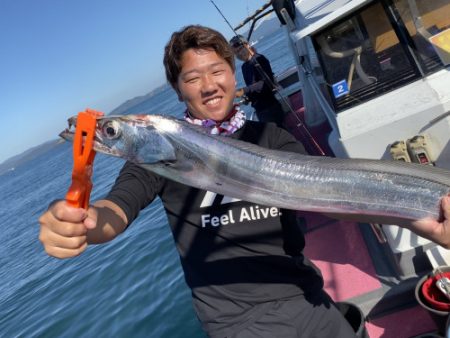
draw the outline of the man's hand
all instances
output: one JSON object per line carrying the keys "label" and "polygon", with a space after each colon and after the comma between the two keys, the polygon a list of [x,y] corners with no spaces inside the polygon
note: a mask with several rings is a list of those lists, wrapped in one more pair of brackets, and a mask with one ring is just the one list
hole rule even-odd
{"label": "man's hand", "polygon": [[434,242],[442,246],[447,249],[450,249],[450,196],[444,196],[441,201],[441,220],[436,220],[427,218],[413,222],[411,229],[413,231],[419,235],[429,239]]}
{"label": "man's hand", "polygon": [[95,229],[97,222],[97,213],[96,208],[90,207],[87,211],[80,208],[74,208],[68,205],[62,200],[52,204],[46,212],[39,218],[40,228],[40,232],[39,239],[42,243],[46,252],[50,255],[59,258],[67,258],[76,256],[82,253],[86,249],[88,244],[87,239],[87,233],[89,229]]}
{"label": "man's hand", "polygon": [[244,96],[244,92],[243,88],[239,88],[241,89],[237,89],[235,95],[238,99],[239,98],[243,96]]}

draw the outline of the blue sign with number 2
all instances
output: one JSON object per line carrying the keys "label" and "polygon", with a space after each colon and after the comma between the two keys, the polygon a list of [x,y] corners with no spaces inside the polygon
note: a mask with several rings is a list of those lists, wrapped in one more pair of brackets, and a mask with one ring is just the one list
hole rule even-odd
{"label": "blue sign with number 2", "polygon": [[336,98],[340,97],[349,93],[348,85],[346,80],[342,80],[332,85],[333,94],[335,98]]}

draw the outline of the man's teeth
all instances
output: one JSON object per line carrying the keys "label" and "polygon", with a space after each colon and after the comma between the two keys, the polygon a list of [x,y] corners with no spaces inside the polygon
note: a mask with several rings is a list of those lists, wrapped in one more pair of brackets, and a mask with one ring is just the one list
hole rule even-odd
{"label": "man's teeth", "polygon": [[216,98],[209,100],[204,104],[208,105],[212,105],[217,104],[220,100],[220,98]]}

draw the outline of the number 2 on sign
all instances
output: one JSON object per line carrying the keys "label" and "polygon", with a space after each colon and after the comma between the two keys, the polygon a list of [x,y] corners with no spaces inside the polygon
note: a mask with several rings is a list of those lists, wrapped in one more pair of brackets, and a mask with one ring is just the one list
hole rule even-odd
{"label": "number 2 on sign", "polygon": [[349,93],[348,85],[346,80],[342,80],[338,82],[333,84],[332,87],[334,97],[336,98],[340,97]]}

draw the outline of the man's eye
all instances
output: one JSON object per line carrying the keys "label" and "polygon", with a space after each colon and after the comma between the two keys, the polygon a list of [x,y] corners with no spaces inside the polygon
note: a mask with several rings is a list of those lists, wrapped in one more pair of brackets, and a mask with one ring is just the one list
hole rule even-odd
{"label": "man's eye", "polygon": [[195,78],[190,78],[186,79],[186,82],[189,83],[195,83],[198,79],[198,77],[193,77]]}

